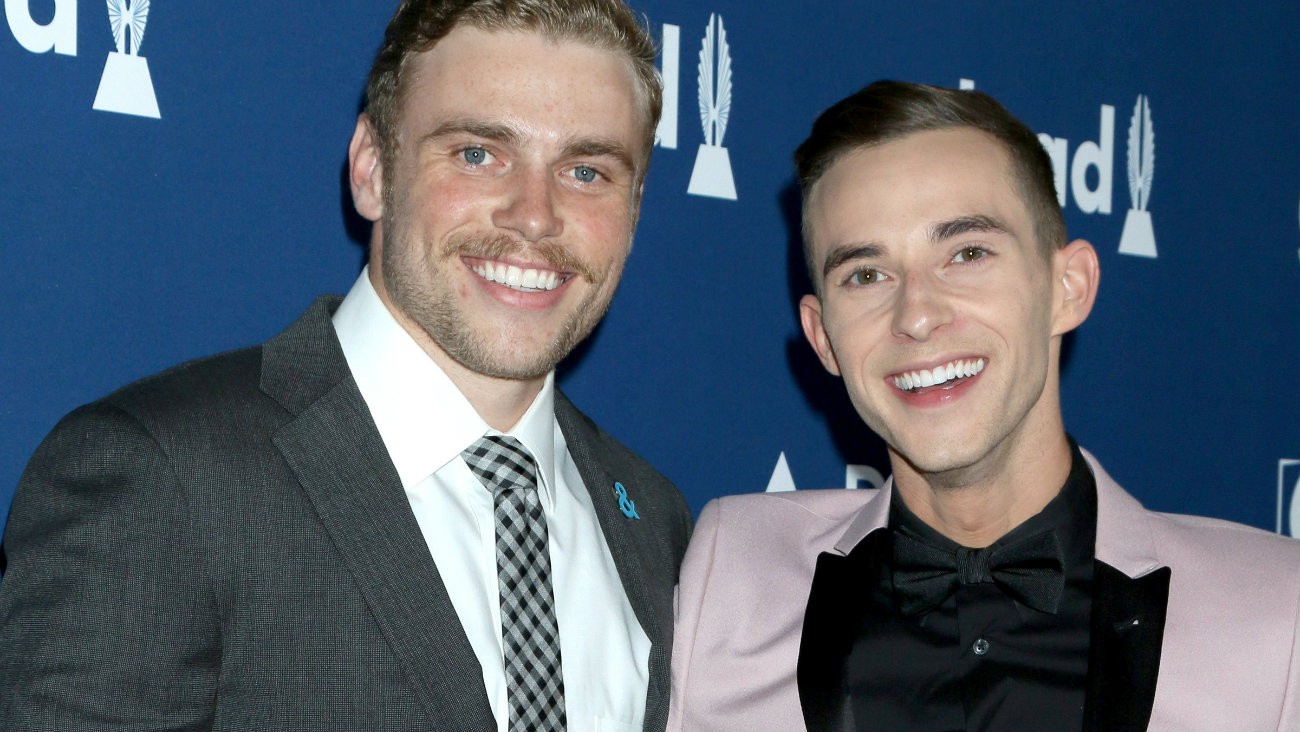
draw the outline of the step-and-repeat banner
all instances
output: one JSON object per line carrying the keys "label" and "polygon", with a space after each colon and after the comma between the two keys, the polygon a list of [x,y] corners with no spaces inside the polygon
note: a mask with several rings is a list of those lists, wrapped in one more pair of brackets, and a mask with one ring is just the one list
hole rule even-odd
{"label": "step-and-repeat banner", "polygon": [[[1217,516],[1300,535],[1300,297],[1300,5],[1295,2],[866,2],[859,0],[640,0],[660,47],[666,101],[635,247],[619,294],[603,326],[561,369],[562,388],[591,416],[674,479],[697,510],[710,497],[739,492],[878,485],[889,471],[882,444],[856,419],[840,383],[823,372],[798,329],[796,300],[805,292],[790,155],[820,110],[874,79],[893,78],[987,90],[1038,132],[1052,159],[1069,233],[1095,243],[1103,268],[1099,301],[1090,319],[1067,344],[1062,386],[1068,429],[1129,489],[1153,508]],[[237,4],[159,0],[4,0],[0,37],[0,421],[0,522],[28,456],[62,414],[115,388],[182,360],[259,342],[286,326],[321,292],[345,293],[364,260],[367,229],[351,208],[343,168],[367,70],[394,3],[358,0]]]}

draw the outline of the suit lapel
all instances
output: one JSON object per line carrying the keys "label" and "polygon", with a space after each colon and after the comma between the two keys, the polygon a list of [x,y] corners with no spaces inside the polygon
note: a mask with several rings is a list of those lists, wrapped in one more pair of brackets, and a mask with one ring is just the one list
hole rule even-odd
{"label": "suit lapel", "polygon": [[336,301],[320,301],[296,324],[264,347],[263,389],[297,416],[272,438],[302,486],[408,678],[410,684],[435,729],[495,729],[479,665],[427,547],[380,436],[361,395],[349,373],[328,317]]}
{"label": "suit lapel", "polygon": [[847,690],[844,685],[850,653],[863,626],[866,604],[862,595],[863,589],[874,586],[888,546],[888,532],[879,528],[856,544],[847,556],[825,551],[818,558],[805,613],[797,667],[797,683],[806,726],[809,732],[846,732],[855,728]]}
{"label": "suit lapel", "polygon": [[641,548],[637,534],[628,523],[632,520],[620,512],[614,490],[615,479],[592,451],[598,436],[567,398],[556,391],[556,415],[571,455],[592,501],[599,525],[608,545],[623,587],[639,623],[653,642],[658,642],[662,628],[653,606],[651,595],[644,579],[648,573],[642,564],[642,557],[648,554]]}
{"label": "suit lapel", "polygon": [[568,450],[590,496],[598,522],[620,578],[621,584],[637,619],[652,644],[648,664],[649,684],[645,717],[647,729],[663,727],[654,720],[667,720],[667,686],[671,625],[665,621],[671,618],[671,598],[665,593],[655,593],[647,580],[651,573],[644,565],[645,557],[654,556],[656,552],[644,542],[657,540],[642,521],[629,518],[619,510],[614,484],[620,478],[627,480],[627,476],[613,476],[597,454],[600,435],[591,422],[557,389],[555,399],[556,419],[564,435]]}
{"label": "suit lapel", "polygon": [[1147,511],[1104,471],[1093,456],[1083,451],[1095,478],[1097,490],[1097,531],[1089,662],[1084,732],[1141,732],[1146,730],[1153,712],[1172,570],[1161,565],[1148,523]]}
{"label": "suit lapel", "polygon": [[1166,566],[1136,579],[1098,560],[1094,566],[1094,584],[1088,676],[1084,715],[1084,732],[1144,732],[1151,717],[1160,660],[1171,571]]}
{"label": "suit lapel", "polygon": [[889,536],[886,530],[892,485],[891,477],[861,508],[832,550],[818,556],[804,618],[797,668],[797,686],[808,732],[841,732],[855,729],[844,680],[850,653],[863,623],[866,605],[860,589],[874,584],[888,548]]}

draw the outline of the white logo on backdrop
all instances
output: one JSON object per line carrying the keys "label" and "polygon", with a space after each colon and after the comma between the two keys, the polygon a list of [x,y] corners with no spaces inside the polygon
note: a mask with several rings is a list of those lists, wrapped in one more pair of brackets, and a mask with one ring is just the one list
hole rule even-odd
{"label": "white logo on backdrop", "polygon": [[[872,489],[882,487],[884,483],[884,476],[873,467],[865,465],[846,464],[844,488],[849,489],[868,488]],[[788,492],[797,490],[785,454],[781,452],[765,492]]]}
{"label": "white logo on backdrop", "polygon": [[1128,180],[1132,207],[1127,214],[1119,247],[1120,253],[1153,258],[1157,256],[1156,242],[1150,214],[1147,210],[1153,177],[1155,154],[1155,136],[1152,123],[1150,105],[1146,95],[1138,95],[1130,123],[1128,141]]}
{"label": "white logo on backdrop", "polygon": [[[1063,207],[1067,204],[1067,195],[1072,191],[1075,203],[1082,212],[1110,214],[1112,209],[1112,195],[1114,144],[1114,124],[1115,108],[1110,105],[1101,105],[1099,115],[1099,132],[1097,141],[1086,140],[1077,145],[1071,162],[1068,139],[1053,137],[1045,133],[1039,133],[1038,138],[1048,153],[1052,163],[1059,205]],[[1089,186],[1087,181],[1089,169],[1096,169],[1096,187]]]}
{"label": "white logo on backdrop", "polygon": [[769,493],[776,492],[788,492],[797,490],[784,453],[785,452],[781,452],[774,470],[765,491]]}
{"label": "white logo on backdrop", "polygon": [[676,25],[664,24],[661,45],[662,51],[660,75],[663,83],[662,112],[655,136],[655,144],[666,149],[677,149],[679,87],[680,41],[680,28]]}
{"label": "white logo on backdrop", "polygon": [[109,20],[117,49],[109,54],[93,105],[96,110],[153,118],[158,119],[160,115],[146,59],[138,54],[147,23],[150,1],[148,0],[107,0]]}
{"label": "white logo on backdrop", "polygon": [[1300,538],[1300,459],[1280,459],[1278,464],[1277,533]]}
{"label": "white logo on backdrop", "polygon": [[701,50],[698,69],[699,91],[699,107],[705,142],[700,145],[688,188],[688,194],[733,200],[737,198],[728,151],[722,144],[731,110],[732,87],[730,51],[721,15],[711,14]]}
{"label": "white logo on backdrop", "polygon": [[[1064,207],[1071,196],[1082,213],[1110,214],[1112,210],[1114,159],[1115,107],[1104,104],[1100,107],[1098,141],[1086,140],[1080,143],[1071,157],[1068,140],[1039,132],[1038,137],[1051,159],[1059,204]],[[1126,218],[1119,248],[1119,253],[1150,258],[1157,258],[1156,243],[1148,206],[1154,169],[1154,136],[1149,100],[1145,95],[1139,95],[1129,127],[1128,154],[1128,178],[1132,206]],[[1089,170],[1096,170],[1095,185],[1088,185]]]}
{"label": "white logo on backdrop", "polygon": [[54,12],[50,22],[41,26],[32,17],[30,11],[30,0],[4,0],[4,8],[9,27],[16,40],[28,51],[39,54],[51,51],[60,55],[77,56],[77,0],[54,0]]}

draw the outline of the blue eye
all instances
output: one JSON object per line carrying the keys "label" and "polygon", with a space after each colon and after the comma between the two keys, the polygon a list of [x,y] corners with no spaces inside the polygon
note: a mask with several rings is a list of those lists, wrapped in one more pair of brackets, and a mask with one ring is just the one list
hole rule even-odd
{"label": "blue eye", "polygon": [[574,168],[572,172],[575,178],[579,181],[585,183],[590,183],[595,181],[599,175],[592,167],[580,165]]}
{"label": "blue eye", "polygon": [[488,154],[485,149],[478,147],[472,147],[461,150],[461,155],[464,161],[469,164],[475,166],[484,164],[488,158]]}

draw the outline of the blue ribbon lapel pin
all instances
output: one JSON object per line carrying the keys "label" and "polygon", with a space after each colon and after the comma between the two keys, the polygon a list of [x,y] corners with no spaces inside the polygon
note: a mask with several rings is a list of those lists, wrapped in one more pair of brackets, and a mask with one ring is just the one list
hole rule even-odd
{"label": "blue ribbon lapel pin", "polygon": [[641,519],[636,510],[635,504],[628,496],[627,489],[619,482],[615,482],[613,486],[616,495],[618,499],[619,509],[627,518],[634,519]]}

